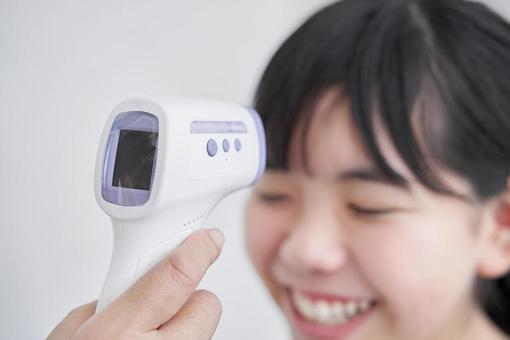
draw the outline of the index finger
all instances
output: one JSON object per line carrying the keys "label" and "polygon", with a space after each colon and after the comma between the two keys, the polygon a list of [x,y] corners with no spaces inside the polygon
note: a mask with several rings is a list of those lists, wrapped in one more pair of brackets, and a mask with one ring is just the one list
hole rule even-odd
{"label": "index finger", "polygon": [[105,310],[105,314],[112,314],[119,323],[118,327],[135,327],[141,331],[149,331],[157,329],[175,315],[195,290],[208,268],[219,256],[223,242],[223,234],[217,229],[195,231],[178,247],[174,250],[164,259],[137,281],[131,287],[109,306]]}

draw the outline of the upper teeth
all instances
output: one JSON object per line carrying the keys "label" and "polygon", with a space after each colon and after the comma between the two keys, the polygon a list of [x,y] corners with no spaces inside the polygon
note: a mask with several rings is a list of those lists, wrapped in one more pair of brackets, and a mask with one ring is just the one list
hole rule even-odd
{"label": "upper teeth", "polygon": [[352,300],[344,303],[337,301],[332,303],[322,300],[313,301],[297,291],[293,291],[292,295],[292,299],[300,314],[306,318],[316,322],[333,325],[343,324],[353,317],[365,311],[371,307],[372,301],[368,299],[363,299],[356,301]]}

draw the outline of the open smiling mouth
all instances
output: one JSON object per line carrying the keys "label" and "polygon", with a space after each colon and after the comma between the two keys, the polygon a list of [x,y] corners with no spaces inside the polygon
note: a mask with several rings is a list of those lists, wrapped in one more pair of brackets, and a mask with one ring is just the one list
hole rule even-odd
{"label": "open smiling mouth", "polygon": [[377,305],[376,300],[370,299],[358,299],[328,296],[324,295],[300,292],[293,289],[287,290],[288,302],[295,326],[304,333],[312,336],[321,337],[330,337],[341,338],[345,337],[359,327],[364,320],[372,313]]}

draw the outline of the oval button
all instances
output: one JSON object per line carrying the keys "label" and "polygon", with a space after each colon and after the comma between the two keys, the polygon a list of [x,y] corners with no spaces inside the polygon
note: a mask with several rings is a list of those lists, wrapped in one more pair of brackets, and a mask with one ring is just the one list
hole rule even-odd
{"label": "oval button", "polygon": [[228,152],[230,148],[230,144],[228,140],[226,139],[224,139],[222,143],[222,145],[224,152]]}
{"label": "oval button", "polygon": [[208,155],[211,157],[213,157],[217,154],[218,148],[216,141],[213,139],[209,139],[207,143],[207,147],[206,147]]}
{"label": "oval button", "polygon": [[242,147],[241,141],[240,140],[236,138],[234,142],[234,144],[236,151],[240,151]]}

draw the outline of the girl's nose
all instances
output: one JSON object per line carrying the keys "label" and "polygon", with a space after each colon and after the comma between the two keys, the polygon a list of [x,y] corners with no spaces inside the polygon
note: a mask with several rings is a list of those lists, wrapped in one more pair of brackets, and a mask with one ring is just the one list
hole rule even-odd
{"label": "girl's nose", "polygon": [[310,217],[309,219],[304,219],[294,226],[282,243],[279,249],[279,256],[281,260],[295,272],[306,273],[321,273],[325,274],[334,272],[340,269],[347,261],[347,253],[345,245],[340,234],[340,228],[338,224],[334,219],[314,218]]}

